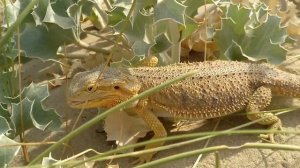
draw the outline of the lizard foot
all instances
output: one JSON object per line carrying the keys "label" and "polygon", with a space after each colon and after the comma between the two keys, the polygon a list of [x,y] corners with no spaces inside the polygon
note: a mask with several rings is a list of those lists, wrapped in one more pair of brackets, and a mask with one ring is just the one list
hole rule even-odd
{"label": "lizard foot", "polygon": [[[264,141],[271,143],[279,143],[275,140],[274,136],[275,138],[275,133],[270,133],[266,134],[260,134],[259,137]],[[271,130],[277,130],[281,131],[283,130],[282,125],[280,119],[279,121],[270,126],[269,130],[270,129]]]}
{"label": "lizard foot", "polygon": [[154,154],[155,153],[145,153],[147,154],[143,154],[138,157],[138,159],[137,159],[131,163],[134,165],[139,165],[150,161],[152,158]]}

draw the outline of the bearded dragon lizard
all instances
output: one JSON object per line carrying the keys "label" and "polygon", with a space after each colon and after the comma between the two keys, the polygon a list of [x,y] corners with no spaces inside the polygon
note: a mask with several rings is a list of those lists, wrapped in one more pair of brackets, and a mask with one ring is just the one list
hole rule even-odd
{"label": "bearded dragon lizard", "polygon": [[[157,93],[151,95],[147,98],[139,101],[132,109],[142,118],[154,132],[154,138],[163,137],[168,135],[163,125],[157,117],[156,112],[161,111],[165,111],[171,116],[184,118],[201,119],[206,119],[220,117],[245,109],[247,113],[247,117],[251,120],[262,119],[257,123],[270,126],[271,129],[281,129],[281,122],[279,118],[271,113],[257,113],[269,105],[271,101],[272,95],[300,97],[300,77],[296,75],[280,70],[274,66],[266,63],[247,63],[231,61],[208,61],[201,63],[182,63],[160,67],[148,67],[126,68],[117,69],[109,67],[105,68],[103,65],[96,69],[89,71],[76,74],[73,78],[68,89],[67,99],[70,106],[76,108],[109,108],[138,94],[165,81],[176,77],[184,73],[197,70],[197,74],[177,83],[173,84]],[[140,156],[139,161],[144,162],[149,161],[154,153]],[[163,145],[162,143],[145,146],[147,149]],[[273,134],[269,134],[270,141],[274,142]]]}

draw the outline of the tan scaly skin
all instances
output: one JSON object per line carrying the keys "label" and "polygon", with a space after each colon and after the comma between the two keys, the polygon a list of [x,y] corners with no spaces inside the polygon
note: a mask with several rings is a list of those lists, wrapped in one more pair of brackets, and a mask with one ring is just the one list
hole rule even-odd
{"label": "tan scaly skin", "polygon": [[[135,95],[175,77],[193,70],[200,70],[197,74],[185,80],[179,82],[150,96],[146,99],[141,100],[132,108],[148,125],[154,132],[154,138],[163,137],[167,136],[167,132],[161,122],[158,120],[156,112],[164,111],[173,117],[206,119],[224,116],[241,110],[246,109],[248,119],[253,120],[264,118],[259,123],[264,125],[268,125],[272,129],[281,129],[281,122],[279,118],[271,113],[257,113],[269,105],[271,101],[272,95],[296,97],[300,97],[300,77],[280,70],[269,64],[259,64],[224,61],[209,61],[202,63],[176,64],[163,67],[143,67],[123,69],[106,68],[98,81],[97,78],[105,66],[89,71],[76,74],[70,84],[67,96],[69,106],[76,108],[109,108],[117,104],[130,98]],[[154,153],[139,156],[139,163],[150,161]],[[146,148],[151,148],[163,145],[163,143],[147,145]],[[273,134],[268,135],[271,142],[274,142]]]}

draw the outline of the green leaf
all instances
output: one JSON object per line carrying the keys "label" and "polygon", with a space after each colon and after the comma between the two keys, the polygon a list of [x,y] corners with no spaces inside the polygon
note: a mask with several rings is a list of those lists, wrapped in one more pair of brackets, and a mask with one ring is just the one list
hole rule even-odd
{"label": "green leaf", "polygon": [[197,31],[198,26],[196,22],[191,18],[187,16],[185,16],[185,22],[186,20],[185,24],[186,23],[184,27],[182,26],[183,27],[183,31],[181,33],[181,38],[182,40],[185,39],[191,35],[192,35],[192,34],[196,29]]}
{"label": "green leaf", "polygon": [[156,43],[151,47],[152,54],[155,54],[165,51],[171,47],[172,45],[167,38],[166,35],[162,34],[161,34],[155,38]]}
{"label": "green leaf", "polygon": [[164,52],[162,52],[158,54],[158,61],[159,59],[158,63],[158,66],[164,66],[174,63],[174,61],[169,55],[166,51]]}
{"label": "green leaf", "polygon": [[[72,28],[76,26],[74,20],[71,19],[66,13],[66,9],[63,2],[69,2],[66,0],[64,1],[58,0],[53,3],[53,4],[49,2],[48,4],[46,13],[44,18],[43,21],[44,22],[56,24],[62,28],[64,29],[68,29]],[[59,13],[66,15],[64,16],[60,15],[53,10],[52,5],[56,7],[56,11],[60,11]],[[71,5],[71,4],[72,3],[68,4]]]}
{"label": "green leaf", "polygon": [[108,25],[114,26],[115,25],[127,17],[126,16],[123,12],[124,10],[124,8],[119,7],[115,7],[115,8],[108,12]]}
{"label": "green leaf", "polygon": [[82,10],[84,14],[88,16],[89,19],[93,24],[95,26],[100,30],[107,26],[108,22],[108,16],[104,9],[103,10],[100,4],[99,5],[93,2],[88,1],[82,6]]}
{"label": "green leaf", "polygon": [[60,120],[60,117],[54,109],[49,109],[45,110],[41,103],[37,103],[35,102],[33,107],[34,109],[32,112],[31,116],[33,120],[32,120],[35,127],[43,131],[47,129],[48,130],[56,131],[60,130],[60,127],[62,123]]}
{"label": "green leaf", "polygon": [[145,8],[148,8],[156,5],[157,4],[157,0],[137,0],[134,8],[132,14],[132,19],[135,20],[135,18],[142,10],[143,12],[143,8],[145,11]]}
{"label": "green leaf", "polygon": [[113,3],[112,7],[113,5],[113,7],[122,8],[123,12],[123,13],[126,17],[128,15],[130,10],[132,6],[133,0],[117,0]]}
{"label": "green leaf", "polygon": [[[5,2],[8,3],[6,7],[7,11],[7,23],[10,25],[12,25],[16,20],[19,15],[25,8],[30,2],[32,0],[17,0],[12,4],[11,5],[10,1]],[[26,22],[32,20],[32,16],[28,15],[23,22]],[[3,25],[6,26],[6,24]]]}
{"label": "green leaf", "polygon": [[131,44],[132,44],[136,41],[144,39],[144,38],[146,34],[146,29],[153,23],[152,16],[147,16],[140,13],[136,16],[136,17],[133,23],[130,21],[125,21],[125,20],[120,22],[114,27],[117,31],[122,32],[125,34],[130,43]]}
{"label": "green leaf", "polygon": [[280,44],[284,43],[287,37],[288,37],[286,28],[280,26],[281,19],[280,18],[280,17],[272,15],[269,15],[268,18],[265,23],[264,23],[257,27],[253,29],[248,29],[249,32],[247,33],[249,34],[254,38],[251,38],[257,42],[257,43],[261,44],[264,42],[270,41],[271,39],[272,44]]}
{"label": "green leaf", "polygon": [[230,5],[229,9],[228,7],[227,9],[226,18],[231,19],[234,23],[236,27],[235,31],[240,32],[238,33],[242,33],[244,32],[244,28],[245,24],[249,21],[250,17],[251,10],[243,7],[240,7],[236,5]]}
{"label": "green leaf", "polygon": [[[16,103],[12,103],[12,114],[10,118],[13,123],[15,131],[15,135],[17,135],[21,133],[21,132],[33,127],[33,123],[32,121],[31,114],[34,102],[29,100],[30,99],[26,98],[21,101],[22,102],[15,104]],[[22,115],[21,112],[21,106],[22,108]]]}
{"label": "green leaf", "polygon": [[45,109],[42,104],[42,103],[49,95],[48,89],[48,85],[46,84],[36,84],[32,83],[27,87],[23,90],[22,95],[32,101],[34,101],[33,108],[33,109],[30,115],[33,123],[35,127],[41,130],[49,129],[50,130],[59,130],[61,124],[60,117],[56,112],[54,109]]}
{"label": "green leaf", "polygon": [[187,16],[191,17],[195,16],[199,7],[205,5],[205,3],[207,4],[213,2],[210,0],[185,0],[183,4],[185,7],[186,5],[186,10],[185,12]]}
{"label": "green leaf", "polygon": [[123,58],[121,58],[121,61],[111,63],[112,68],[113,67],[122,68],[127,67],[125,68],[132,67],[136,67],[140,66],[143,60],[143,58],[144,58],[146,57],[139,55],[134,56],[132,59],[128,60]]}
{"label": "green leaf", "polygon": [[1,69],[9,69],[11,61],[15,60],[15,59],[17,56],[18,52],[15,48],[16,44],[13,38],[10,38],[7,43],[0,47],[0,65]]}
{"label": "green leaf", "polygon": [[266,59],[267,60],[271,63],[274,64],[279,64],[283,62],[286,58],[287,50],[278,44],[272,44],[270,41],[265,43],[264,45],[259,45],[256,43],[252,41],[253,42],[248,44],[253,46],[253,48],[252,49],[248,48],[244,50],[245,56],[246,57],[250,60],[254,61]]}
{"label": "green leaf", "polygon": [[134,55],[139,56],[144,56],[148,55],[149,51],[149,49],[151,46],[151,44],[149,44],[141,40],[136,40],[138,41],[135,41],[132,47],[134,54]]}
{"label": "green leaf", "polygon": [[12,130],[13,132],[14,125],[11,123],[10,114],[7,109],[5,109],[0,103],[0,134],[4,134],[5,133],[6,135],[10,135],[11,133]]}
{"label": "green leaf", "polygon": [[75,41],[73,36],[74,36],[72,28],[77,26],[72,16],[69,16],[68,10],[70,6],[75,3],[71,0],[40,0],[37,5],[33,10],[32,15],[33,20],[22,25],[21,40],[21,49],[25,51],[27,57],[35,58],[48,59],[53,59],[59,46],[63,44],[67,44]]}
{"label": "green leaf", "polygon": [[154,18],[155,22],[160,22],[158,21],[169,19],[173,20],[178,23],[182,25],[185,25],[184,15],[186,7],[175,0],[159,0],[157,4],[154,8]]}
{"label": "green leaf", "polygon": [[0,134],[4,134],[5,133],[9,130],[10,130],[10,126],[8,122],[4,117],[0,116]]}
{"label": "green leaf", "polygon": [[[10,136],[13,137],[17,135],[22,131],[21,124],[23,121],[23,131],[34,127],[43,130],[59,130],[61,124],[60,117],[55,110],[51,109],[46,109],[42,106],[42,102],[49,96],[48,88],[47,84],[34,84],[32,83],[22,91],[22,98],[25,98],[21,102],[12,104],[12,114],[10,118],[13,124],[15,132],[15,134]],[[20,110],[22,106],[22,116]],[[22,121],[21,121],[21,117],[22,117]]]}
{"label": "green leaf", "polygon": [[131,7],[133,0],[116,0],[113,5],[114,6],[125,8],[129,8],[128,9]]}
{"label": "green leaf", "polygon": [[58,50],[59,46],[65,44],[70,43],[74,41],[73,34],[71,29],[65,30],[62,29],[55,24],[52,24],[46,27],[42,26],[35,26],[35,25],[31,23],[32,24],[27,23],[24,30],[21,34],[21,42],[20,40],[21,49],[25,51],[27,57],[44,59],[44,60],[48,59],[52,59],[55,58],[57,50]]}
{"label": "green leaf", "polygon": [[29,86],[25,87],[23,91],[22,92],[22,97],[25,97],[32,101],[35,100],[42,101],[48,97],[49,95],[48,89],[48,85],[46,84],[37,84],[31,83]]}
{"label": "green leaf", "polygon": [[254,8],[255,12],[254,11],[252,16],[251,14],[251,18],[252,18],[254,22],[250,23],[254,25],[252,26],[251,24],[252,27],[256,27],[255,25],[259,25],[259,22],[260,24],[262,18],[264,18],[264,16],[268,15],[268,7],[267,5],[263,3],[264,4],[261,4],[258,8]]}
{"label": "green leaf", "polygon": [[13,97],[17,95],[13,95],[18,92],[17,87],[18,89],[18,80],[16,72],[5,72],[7,73],[2,73],[0,76],[0,102],[5,103],[10,103],[10,97]]}
{"label": "green leaf", "polygon": [[[234,40],[232,43],[227,49],[224,54],[225,58],[226,59],[231,60],[244,61],[248,59],[244,58],[248,56],[246,55],[242,52],[242,49],[240,45],[238,45]],[[241,57],[242,54],[245,57]]]}
{"label": "green leaf", "polygon": [[47,167],[50,166],[50,168],[53,164],[58,162],[58,160],[54,159],[51,155],[51,154],[50,152],[48,157],[43,157],[42,164],[41,166],[43,167]]}
{"label": "green leaf", "polygon": [[253,29],[249,29],[250,38],[244,39],[242,42],[242,47],[245,54],[255,60],[266,59],[270,62],[276,64],[278,64],[282,62],[286,59],[286,55],[287,51],[281,46],[280,45],[285,42],[286,38],[288,37],[286,28],[284,28],[280,27],[280,18],[276,16],[272,16],[270,15],[264,24],[262,24],[259,26]]}
{"label": "green leaf", "polygon": [[[144,1],[138,0],[137,2],[136,0],[134,7],[133,6],[131,17],[133,21],[134,21],[137,15],[139,15],[140,12],[146,10],[146,8],[148,8],[154,6],[157,2],[157,0],[148,0]],[[130,8],[132,8],[133,2],[132,0],[116,0],[114,4],[112,5],[115,7],[124,9],[122,11],[124,15],[128,15]]]}
{"label": "green leaf", "polygon": [[67,12],[70,7],[75,4],[73,1],[69,0],[57,0],[53,1],[49,0],[40,0],[37,6],[33,10],[32,14],[34,18],[36,25],[43,25],[43,22],[51,23],[56,24],[60,27],[64,29],[68,29],[76,26],[76,25],[72,17],[73,16],[70,16],[68,12]]}
{"label": "green leaf", "polygon": [[222,28],[221,30],[217,30],[215,35],[214,37],[220,49],[220,53],[224,53],[227,49],[230,45],[231,46],[233,41],[235,41],[239,43],[243,37],[244,37],[246,32],[244,30],[244,33],[240,32],[241,33],[237,33],[234,31],[232,30],[239,30],[241,29],[237,27],[242,27],[245,25],[236,25],[232,19],[222,19]]}
{"label": "green leaf", "polygon": [[[20,149],[20,146],[18,145],[14,145],[16,146],[12,146],[2,147],[0,149],[0,167],[6,167],[9,162],[15,157]],[[9,144],[11,145],[16,144],[18,143],[6,137],[5,135],[1,134],[0,135],[0,144]]]}
{"label": "green leaf", "polygon": [[162,34],[166,34],[166,35],[171,43],[174,44],[178,43],[180,40],[180,27],[184,27],[179,24],[175,22],[172,20],[163,20],[156,24],[155,25],[155,30],[156,30],[155,34],[159,35]]}
{"label": "green leaf", "polygon": [[[133,13],[129,20],[123,20],[116,24],[114,28],[119,32],[124,32],[129,42],[132,46],[135,56],[139,56],[143,57],[152,54],[156,54],[165,51],[170,48],[172,43],[176,44],[180,42],[180,30],[187,28],[184,34],[189,35],[194,27],[192,25],[194,22],[191,21],[189,25],[185,28],[184,21],[184,11],[185,7],[181,4],[176,1],[159,1],[157,5],[155,0],[151,0],[149,1],[136,1],[135,5],[133,9]],[[131,5],[132,1],[128,0],[129,1],[116,1],[115,5],[120,8],[127,8]],[[157,19],[155,26],[154,23],[154,19]],[[152,6],[154,6],[154,10],[152,11]]]}
{"label": "green leaf", "polygon": [[33,17],[36,24],[37,25],[43,25],[43,23],[42,23],[47,11],[47,7],[49,4],[49,0],[40,0],[38,3],[36,8],[34,8],[32,13],[31,13]]}
{"label": "green leaf", "polygon": [[[262,60],[266,60],[274,64],[278,64],[282,62],[285,58],[287,51],[280,45],[286,42],[288,36],[286,28],[280,27],[280,18],[277,16],[268,15],[267,19],[264,22],[260,23],[260,19],[256,19],[250,18],[251,13],[256,11],[251,11],[250,9],[242,8],[236,5],[230,5],[227,9],[226,18],[222,20],[222,29],[217,31],[215,35],[215,40],[217,43],[221,53],[220,57],[222,58],[234,60],[245,60],[245,58],[254,61]],[[258,8],[260,12],[264,9],[264,6]],[[255,13],[254,15],[258,16],[260,15]],[[252,27],[255,25],[259,25],[260,26]],[[234,56],[230,55],[234,53]]]}
{"label": "green leaf", "polygon": [[[249,16],[251,12],[251,10],[242,7],[241,9],[239,6],[235,5],[230,5],[230,6],[227,10],[227,14],[225,19],[222,19],[222,27],[221,32],[222,30],[222,34],[226,35],[228,38],[222,40],[226,40],[226,45],[231,44],[232,40],[236,41],[240,41],[245,35],[245,27],[250,18]],[[217,34],[220,32],[218,30],[215,37],[220,38],[222,37],[217,37],[221,34]]]}
{"label": "green leaf", "polygon": [[[64,16],[62,17],[67,17],[70,15],[67,12],[68,8],[72,5],[75,4],[73,0],[52,0],[50,1],[51,3],[51,8],[53,8],[53,9],[57,15]],[[78,4],[80,3],[79,1]]]}
{"label": "green leaf", "polygon": [[132,67],[132,66],[129,60],[125,59],[126,58],[121,58],[121,60],[116,62],[111,63],[111,67],[121,68],[124,67]]}
{"label": "green leaf", "polygon": [[10,116],[10,114],[7,109],[5,109],[0,103],[0,116],[7,120],[9,120]]}

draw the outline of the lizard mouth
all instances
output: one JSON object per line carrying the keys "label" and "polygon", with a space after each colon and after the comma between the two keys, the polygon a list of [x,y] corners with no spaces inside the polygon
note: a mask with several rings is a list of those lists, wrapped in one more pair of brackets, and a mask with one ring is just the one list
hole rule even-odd
{"label": "lizard mouth", "polygon": [[67,101],[68,105],[73,108],[98,108],[96,107],[105,108],[110,108],[122,102],[127,100],[132,97],[137,95],[138,94],[133,94],[121,98],[120,96],[110,95],[106,95],[105,97],[92,99],[86,100],[73,99],[71,98],[68,100]]}
{"label": "lizard mouth", "polygon": [[74,107],[80,105],[85,103],[83,101],[69,100],[68,103],[69,106]]}
{"label": "lizard mouth", "polygon": [[117,104],[125,100],[121,100],[116,98],[111,98],[113,99],[103,99],[101,100],[97,99],[93,99],[84,101],[76,100],[68,100],[68,105],[73,108],[94,108],[98,107],[103,108],[108,108],[112,107]]}

